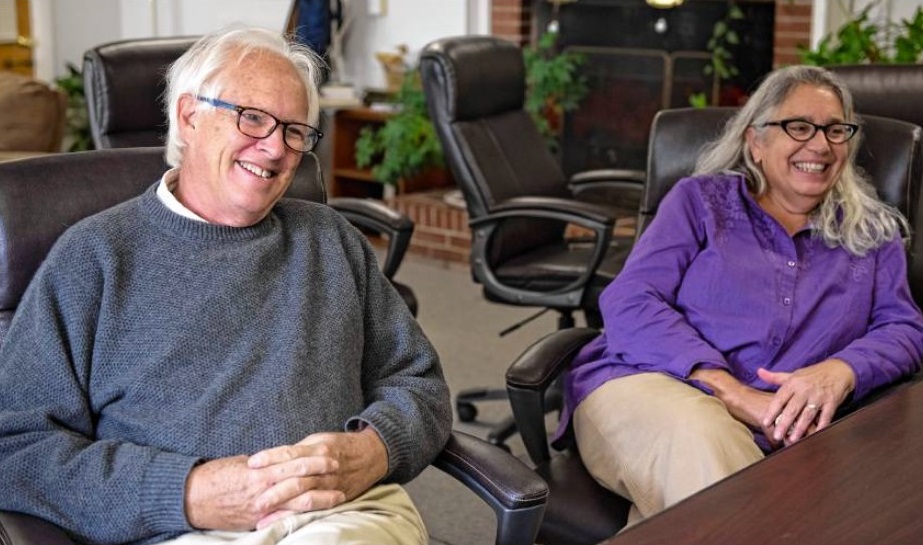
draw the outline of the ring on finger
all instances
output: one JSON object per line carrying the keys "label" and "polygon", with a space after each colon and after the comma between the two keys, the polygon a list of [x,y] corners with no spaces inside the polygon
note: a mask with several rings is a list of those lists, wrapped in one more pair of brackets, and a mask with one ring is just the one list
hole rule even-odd
{"label": "ring on finger", "polygon": [[813,411],[814,411],[818,409],[818,405],[816,404],[810,403],[806,405],[806,409]]}

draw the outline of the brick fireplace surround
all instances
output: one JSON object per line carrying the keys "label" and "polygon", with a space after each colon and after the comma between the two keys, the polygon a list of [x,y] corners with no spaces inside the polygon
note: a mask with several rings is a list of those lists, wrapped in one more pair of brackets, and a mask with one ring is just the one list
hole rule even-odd
{"label": "brick fireplace surround", "polygon": [[[415,254],[446,261],[467,263],[470,245],[470,233],[467,226],[468,218],[463,209],[446,203],[443,198],[445,191],[402,194],[389,200],[390,205],[409,216],[414,221],[416,226],[409,251]],[[813,0],[775,0],[775,17],[773,65],[777,67],[798,62],[797,45],[809,45]],[[532,0],[491,0],[491,31],[493,35],[521,45],[529,44],[532,36]]]}

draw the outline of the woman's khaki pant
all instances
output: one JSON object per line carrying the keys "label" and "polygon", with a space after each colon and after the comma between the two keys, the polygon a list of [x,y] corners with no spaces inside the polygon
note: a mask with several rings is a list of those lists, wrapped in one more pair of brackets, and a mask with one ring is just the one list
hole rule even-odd
{"label": "woman's khaki pant", "polygon": [[331,509],[295,515],[280,520],[265,529],[249,532],[210,531],[189,533],[160,545],[424,545],[428,544],[428,536],[420,516],[407,493],[399,485],[384,485],[374,487],[358,498]]}
{"label": "woman's khaki pant", "polygon": [[763,454],[753,440],[750,430],[731,416],[720,400],[667,375],[656,373],[647,373],[610,380],[587,397],[576,409],[573,422],[577,443],[583,461],[591,475],[603,486],[632,501],[634,505],[629,516],[629,525],[654,514],[762,458]]}

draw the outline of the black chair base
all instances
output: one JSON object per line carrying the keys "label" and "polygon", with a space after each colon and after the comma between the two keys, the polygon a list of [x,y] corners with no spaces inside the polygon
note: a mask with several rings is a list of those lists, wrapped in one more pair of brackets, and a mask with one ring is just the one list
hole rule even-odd
{"label": "black chair base", "polygon": [[[455,402],[456,412],[460,421],[465,422],[474,422],[477,418],[478,410],[474,402],[483,401],[508,400],[507,390],[503,389],[471,388],[458,393]],[[492,427],[487,436],[486,441],[509,451],[506,441],[518,432],[513,416],[508,416],[498,424]]]}
{"label": "black chair base", "polygon": [[[459,392],[456,397],[455,404],[456,414],[461,422],[469,423],[476,421],[478,414],[476,402],[504,400],[509,398],[508,391],[504,389],[492,389],[487,387],[466,389]],[[518,432],[517,425],[512,415],[493,425],[484,440],[509,451],[506,441]],[[557,381],[545,392],[545,402],[546,412],[560,411],[562,400],[562,385]],[[576,326],[572,311],[560,310],[557,325],[558,330],[572,328]],[[602,329],[601,317],[597,309],[583,311],[589,328]],[[537,314],[540,315],[550,309],[544,309]],[[526,322],[538,316],[527,317]]]}

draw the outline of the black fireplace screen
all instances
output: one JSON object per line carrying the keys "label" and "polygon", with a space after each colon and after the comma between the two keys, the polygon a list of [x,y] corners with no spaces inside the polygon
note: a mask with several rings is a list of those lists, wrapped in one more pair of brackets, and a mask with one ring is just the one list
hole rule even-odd
{"label": "black fireplace screen", "polygon": [[[578,110],[567,114],[561,138],[562,165],[568,173],[594,168],[645,169],[649,128],[654,116],[659,109],[690,106],[691,95],[702,93],[720,105],[739,105],[759,79],[772,68],[774,6],[772,2],[737,2],[746,17],[733,23],[741,42],[731,49],[738,75],[728,80],[719,80],[703,71],[711,57],[706,46],[715,23],[725,17],[728,7],[727,0],[688,0],[679,8],[660,10],[648,7],[643,0],[580,0],[561,5],[558,15],[561,46],[583,53],[587,60],[584,69],[590,91]],[[535,29],[544,29],[551,19],[552,5],[545,0],[535,0]]]}

